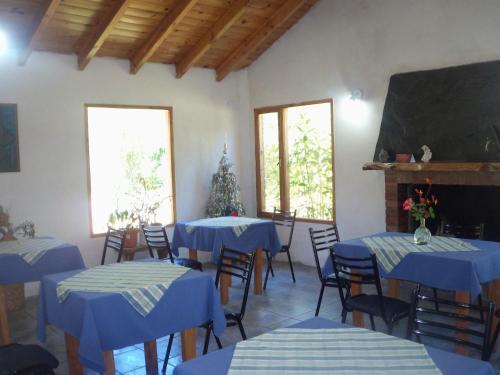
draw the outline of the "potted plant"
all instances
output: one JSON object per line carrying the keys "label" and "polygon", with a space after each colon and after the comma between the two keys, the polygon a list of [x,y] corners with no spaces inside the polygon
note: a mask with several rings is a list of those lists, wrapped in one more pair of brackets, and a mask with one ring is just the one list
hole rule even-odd
{"label": "potted plant", "polygon": [[136,212],[132,211],[124,210],[121,211],[117,209],[112,213],[110,214],[108,222],[109,222],[109,225],[116,228],[125,229],[127,233],[124,246],[131,248],[136,247],[138,242],[139,225],[140,223],[139,216]]}

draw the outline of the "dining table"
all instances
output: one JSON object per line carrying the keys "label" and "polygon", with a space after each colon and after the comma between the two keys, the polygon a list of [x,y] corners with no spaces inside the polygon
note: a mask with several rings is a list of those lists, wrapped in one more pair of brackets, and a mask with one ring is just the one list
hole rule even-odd
{"label": "dining table", "polygon": [[[340,255],[354,257],[365,257],[371,254],[376,254],[381,276],[389,281],[389,295],[396,298],[400,296],[400,281],[408,281],[421,284],[425,286],[454,292],[456,302],[468,303],[479,295],[485,289],[490,300],[500,307],[500,242],[437,236],[433,236],[427,245],[415,245],[411,234],[396,232],[384,232],[358,238],[339,242],[333,245],[333,250]],[[323,265],[323,275],[329,275],[333,273],[333,264],[329,256]],[[361,313],[353,312],[353,322],[356,326],[363,327],[363,317]],[[352,284],[352,295],[362,293],[361,285]]]}
{"label": "dining table", "polygon": [[85,367],[106,375],[115,374],[113,350],[143,343],[147,375],[158,375],[156,339],[181,331],[182,353],[183,361],[196,357],[196,328],[208,322],[213,322],[214,333],[220,335],[227,324],[212,277],[208,274],[173,264],[168,261],[152,260],[124,262],[50,275],[42,278],[38,314],[38,338],[43,342],[46,338],[46,324],[51,325],[64,332],[70,375],[82,375]]}
{"label": "dining table", "polygon": [[6,286],[11,285],[40,281],[44,275],[66,271],[80,269],[84,267],[84,262],[77,246],[68,243],[64,241],[48,237],[39,237],[5,241],[0,241],[0,337],[4,345],[10,344],[10,334],[7,313],[6,290]]}
{"label": "dining table", "polygon": [[484,375],[493,375],[494,371],[490,363],[466,357],[385,334],[351,326],[319,317],[300,322],[289,327],[276,330],[224,348],[179,365],[173,370],[173,375],[266,375],[275,374],[304,375],[317,374],[321,375],[346,374],[403,374]]}
{"label": "dining table", "polygon": [[[172,252],[178,257],[180,247],[189,248],[189,257],[195,260],[199,259],[196,251],[209,252],[213,263],[217,264],[222,246],[249,253],[255,253],[254,274],[254,294],[262,294],[263,250],[269,251],[274,257],[280,250],[282,246],[273,220],[235,216],[224,217],[208,218],[190,221],[179,222],[175,224],[172,242]],[[220,287],[221,303],[226,304],[229,299],[228,289],[231,279],[225,275],[221,279]]]}

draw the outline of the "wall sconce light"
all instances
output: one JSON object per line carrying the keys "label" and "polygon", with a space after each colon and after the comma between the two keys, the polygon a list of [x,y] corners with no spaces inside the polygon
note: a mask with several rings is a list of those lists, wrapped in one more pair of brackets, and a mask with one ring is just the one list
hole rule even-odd
{"label": "wall sconce light", "polygon": [[363,99],[363,91],[359,89],[356,89],[351,92],[351,96],[350,99],[354,101],[360,100]]}
{"label": "wall sconce light", "polygon": [[360,89],[356,89],[351,92],[350,96],[347,96],[343,104],[343,112],[346,120],[352,123],[356,123],[357,124],[365,122],[367,120],[368,112],[368,108],[367,104],[364,100],[364,92]]}

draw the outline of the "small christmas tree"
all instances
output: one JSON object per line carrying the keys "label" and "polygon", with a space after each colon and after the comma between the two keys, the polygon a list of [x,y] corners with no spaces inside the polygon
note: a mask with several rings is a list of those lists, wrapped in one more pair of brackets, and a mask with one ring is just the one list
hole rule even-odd
{"label": "small christmas tree", "polygon": [[231,215],[236,216],[241,216],[245,215],[245,210],[240,198],[240,188],[234,173],[230,171],[232,165],[229,161],[227,155],[227,146],[225,143],[223,153],[217,172],[213,175],[210,194],[207,207],[207,212],[208,216],[213,217],[227,216]]}

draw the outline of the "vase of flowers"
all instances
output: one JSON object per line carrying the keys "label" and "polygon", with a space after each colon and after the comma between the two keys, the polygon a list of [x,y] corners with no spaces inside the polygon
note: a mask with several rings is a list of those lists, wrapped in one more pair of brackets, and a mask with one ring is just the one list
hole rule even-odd
{"label": "vase of flowers", "polygon": [[412,196],[406,199],[403,205],[403,209],[409,212],[414,219],[420,223],[414,234],[414,242],[418,245],[424,245],[430,242],[432,235],[430,231],[426,226],[426,219],[434,219],[438,200],[435,196],[431,194],[432,182],[430,178],[426,178],[427,188],[425,192],[418,188],[415,189],[416,195],[415,200]]}

